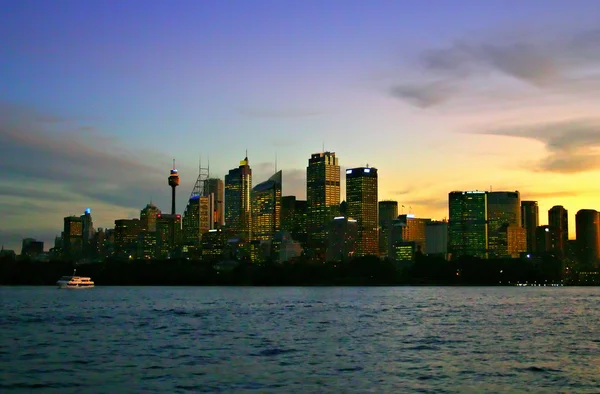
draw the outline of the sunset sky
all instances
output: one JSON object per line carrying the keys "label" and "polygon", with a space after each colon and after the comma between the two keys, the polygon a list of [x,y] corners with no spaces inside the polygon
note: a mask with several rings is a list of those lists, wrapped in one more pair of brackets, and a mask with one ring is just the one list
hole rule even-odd
{"label": "sunset sky", "polygon": [[168,211],[170,195],[167,179],[174,157],[179,168],[178,211],[182,212],[196,179],[199,158],[210,161],[211,176],[222,178],[248,154],[256,185],[274,172],[275,159],[284,176],[283,194],[305,198],[305,173],[309,155],[324,150],[335,151],[343,168],[368,165],[379,168],[379,199],[394,199],[419,217],[446,218],[449,190],[520,190],[522,199],[539,200],[541,225],[547,223],[547,209],[562,204],[569,210],[570,234],[574,239],[574,214],[581,208],[600,209],[600,16],[598,0],[355,1],[351,0],[205,1],[5,0],[0,13],[0,243],[19,252],[22,237],[33,237],[45,241],[47,250],[62,229],[63,217],[91,208],[95,227],[113,227],[115,219],[136,217],[149,200]]}

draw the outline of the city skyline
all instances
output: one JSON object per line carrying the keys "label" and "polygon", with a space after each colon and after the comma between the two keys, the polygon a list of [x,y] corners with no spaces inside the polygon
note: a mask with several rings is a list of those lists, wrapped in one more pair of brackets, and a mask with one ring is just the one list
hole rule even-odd
{"label": "city skyline", "polygon": [[[306,199],[306,159],[320,151],[336,152],[342,170],[369,165],[379,168],[379,200],[394,199],[421,217],[440,219],[448,216],[447,193],[453,190],[519,190],[522,199],[539,201],[540,225],[547,224],[547,211],[556,204],[569,210],[569,224],[580,209],[597,209],[595,180],[600,162],[595,150],[600,145],[599,122],[594,112],[599,103],[597,3],[583,0],[576,3],[565,1],[516,1],[462,2],[460,8],[441,1],[411,2],[375,2],[366,7],[360,2],[291,4],[267,2],[180,3],[178,8],[166,2],[124,4],[32,1],[10,2],[0,15],[0,35],[11,38],[0,43],[0,55],[5,60],[1,75],[6,82],[0,94],[0,163],[5,170],[0,179],[0,243],[17,251],[23,238],[33,237],[49,244],[59,232],[63,217],[92,208],[96,227],[113,227],[115,219],[136,217],[149,201],[169,212],[170,192],[164,176],[176,158],[181,181],[176,198],[180,214],[197,177],[196,162],[210,160],[211,176],[222,178],[248,152],[257,185],[279,169],[283,170],[283,194]],[[342,178],[341,197],[345,196],[345,184]],[[571,239],[576,227],[569,225]]]}

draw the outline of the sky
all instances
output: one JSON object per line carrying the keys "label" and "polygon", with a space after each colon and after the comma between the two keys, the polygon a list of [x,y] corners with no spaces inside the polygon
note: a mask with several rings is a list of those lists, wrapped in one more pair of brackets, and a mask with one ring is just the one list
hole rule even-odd
{"label": "sky", "polygon": [[379,169],[379,199],[397,200],[403,212],[436,219],[448,217],[448,192],[455,190],[519,190],[522,200],[538,200],[541,224],[547,223],[547,210],[558,204],[569,210],[570,236],[575,237],[574,215],[580,208],[599,209],[600,131],[600,19],[597,0],[505,0],[419,1],[305,0],[301,1],[155,0],[4,0],[0,10],[0,244],[19,253],[22,238],[31,237],[45,241],[47,250],[60,233],[65,215],[79,215],[90,207],[96,227],[113,227],[115,219],[139,217],[139,212],[150,200],[166,212],[171,208],[167,179],[174,158],[180,174],[177,205],[181,213],[196,181],[199,163],[209,164],[211,176],[222,178],[248,154],[255,185],[267,179],[277,168],[283,170],[283,194],[305,198],[306,165],[312,152],[335,151],[342,169],[368,165]]}

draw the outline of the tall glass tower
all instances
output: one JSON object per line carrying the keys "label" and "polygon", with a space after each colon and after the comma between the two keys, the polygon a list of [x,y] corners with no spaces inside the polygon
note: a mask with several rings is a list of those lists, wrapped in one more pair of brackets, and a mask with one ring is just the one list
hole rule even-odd
{"label": "tall glass tower", "polygon": [[308,247],[318,254],[324,254],[327,239],[327,230],[330,222],[338,214],[340,201],[340,166],[334,152],[324,152],[312,154],[307,167],[307,225]]}
{"label": "tall glass tower", "polygon": [[239,167],[231,170],[225,177],[225,222],[229,232],[239,236],[248,241],[251,237],[251,200],[252,178],[252,172],[249,163],[247,155],[240,163]]}
{"label": "tall glass tower", "polygon": [[526,233],[526,237],[527,249],[528,252],[536,252],[536,230],[539,225],[539,209],[537,201],[521,201],[521,226],[525,229]]}
{"label": "tall glass tower", "polygon": [[280,230],[281,226],[282,171],[278,171],[266,181],[259,184],[252,189],[252,238],[255,240],[273,240],[276,232]]}
{"label": "tall glass tower", "polygon": [[455,191],[449,193],[448,251],[453,259],[463,256],[471,256],[483,258],[488,258],[487,196],[487,192],[479,191]]}
{"label": "tall glass tower", "polygon": [[358,256],[371,255],[379,255],[378,228],[378,177],[376,168],[362,167],[349,169],[346,172],[346,201],[348,205],[347,211],[348,217],[357,221],[358,227],[358,240],[356,253]]}
{"label": "tall glass tower", "polygon": [[521,227],[521,211],[520,194],[517,190],[513,192],[500,191],[496,192],[488,192],[487,199],[488,241],[489,258],[504,258],[510,256],[508,241],[508,226]]}

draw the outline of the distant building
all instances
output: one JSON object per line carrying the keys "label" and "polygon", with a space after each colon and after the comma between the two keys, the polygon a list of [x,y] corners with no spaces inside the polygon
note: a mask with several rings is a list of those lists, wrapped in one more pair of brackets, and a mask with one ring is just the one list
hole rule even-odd
{"label": "distant building", "polygon": [[551,252],[556,251],[559,240],[557,237],[557,233],[552,231],[549,225],[545,225],[543,226],[538,226],[536,229],[536,244],[535,248],[537,253],[541,255],[542,254]]}
{"label": "distant building", "polygon": [[432,221],[427,223],[426,224],[425,229],[426,251],[427,255],[447,258],[448,244],[448,223],[445,221]]}
{"label": "distant building", "polygon": [[83,222],[81,217],[74,216],[64,217],[64,229],[62,237],[63,241],[63,245],[62,249],[64,258],[68,259],[77,260],[81,258],[83,253]]}
{"label": "distant building", "polygon": [[307,204],[306,200],[297,200],[295,196],[283,196],[281,202],[281,230],[289,232],[292,238],[302,244],[307,243]]}
{"label": "distant building", "polygon": [[251,207],[252,171],[249,165],[248,157],[241,161],[239,167],[231,170],[225,177],[225,221],[228,231],[232,235],[236,235],[248,240],[250,239],[252,226]]}
{"label": "distant building", "polygon": [[503,257],[518,258],[527,251],[527,233],[526,229],[518,225],[509,224],[511,225],[505,225],[502,230],[506,232],[507,246],[507,255]]}
{"label": "distant building", "polygon": [[136,257],[138,236],[140,232],[140,220],[136,218],[134,219],[123,219],[115,220],[115,237],[114,245],[115,247],[114,252],[116,259],[132,259]]}
{"label": "distant building", "polygon": [[535,252],[536,243],[535,239],[536,229],[539,225],[539,209],[537,201],[521,201],[521,226],[525,229],[526,233],[526,241],[527,245],[526,247],[528,252]]}
{"label": "distant building", "polygon": [[224,184],[223,180],[216,178],[210,178],[206,180],[204,188],[210,194],[214,195],[214,211],[212,216],[214,223],[213,229],[220,228],[224,226],[225,222],[225,211]]}
{"label": "distant building", "polygon": [[448,251],[452,259],[462,256],[471,256],[483,258],[488,258],[488,237],[487,214],[487,193],[482,191],[453,191],[449,195]]}
{"label": "distant building", "polygon": [[202,258],[205,260],[213,260],[217,261],[223,258],[226,244],[226,238],[225,234],[222,229],[213,229],[202,235]]}
{"label": "distant building", "polygon": [[145,208],[140,211],[140,231],[156,232],[156,223],[157,215],[161,213],[161,210],[158,208],[152,203],[147,204]]}
{"label": "distant building", "polygon": [[507,226],[521,227],[521,210],[520,193],[517,191],[511,192],[503,191],[487,192],[487,211],[488,233],[488,252],[489,258],[505,258],[510,257],[508,242]]}
{"label": "distant building", "polygon": [[32,238],[23,239],[22,243],[21,256],[26,257],[31,259],[35,259],[39,255],[41,255],[44,251],[44,243],[36,240]]}
{"label": "distant building", "polygon": [[340,170],[339,161],[334,152],[324,152],[312,154],[308,162],[307,171],[307,236],[308,245],[314,255],[323,255],[328,239],[327,230],[332,219],[337,216],[339,212],[340,196]]}
{"label": "distant building", "polygon": [[282,171],[278,171],[266,181],[259,184],[252,189],[251,200],[252,222],[252,240],[271,241],[274,237],[281,227],[281,215]]}
{"label": "distant building", "polygon": [[431,219],[425,218],[417,218],[412,214],[402,214],[395,220],[391,222],[395,225],[395,229],[400,231],[398,235],[395,234],[391,237],[396,241],[400,240],[406,242],[414,242],[416,250],[426,254],[427,250],[427,243],[426,230],[427,226],[431,221]]}
{"label": "distant building", "polygon": [[560,256],[564,256],[566,250],[566,246],[568,241],[568,233],[569,229],[568,222],[568,211],[562,206],[553,206],[548,212],[548,223],[550,231],[554,233],[554,237],[556,240],[556,251]]}
{"label": "distant building", "polygon": [[583,209],[578,211],[575,218],[576,222],[576,230],[577,256],[581,267],[589,269],[594,269],[598,267],[598,263],[600,260],[600,215],[596,210],[588,209]]}
{"label": "distant building", "polygon": [[157,223],[156,244],[157,250],[156,257],[162,259],[172,258],[177,257],[180,249],[182,238],[181,215],[177,214],[176,215],[168,214],[159,214],[157,217]]}
{"label": "distant building", "polygon": [[388,252],[389,228],[393,220],[397,219],[398,215],[398,201],[380,201],[378,205],[379,211],[379,252],[380,256],[387,256]]}
{"label": "distant building", "polygon": [[358,225],[356,220],[344,217],[336,217],[330,222],[330,226],[328,232],[328,244],[326,254],[327,261],[345,261],[354,257],[358,246]]}
{"label": "distant building", "polygon": [[379,250],[378,229],[379,225],[378,218],[378,177],[376,168],[362,167],[346,170],[346,199],[348,206],[347,210],[348,216],[356,220],[358,225],[358,243],[356,252],[358,256],[373,255],[379,255]]}

